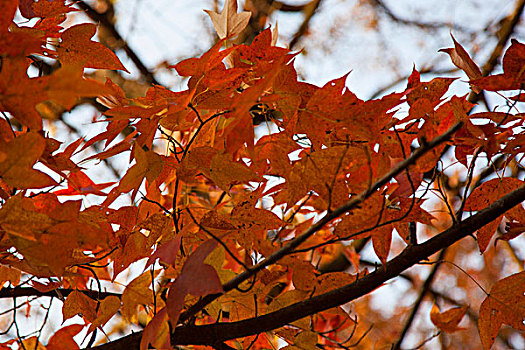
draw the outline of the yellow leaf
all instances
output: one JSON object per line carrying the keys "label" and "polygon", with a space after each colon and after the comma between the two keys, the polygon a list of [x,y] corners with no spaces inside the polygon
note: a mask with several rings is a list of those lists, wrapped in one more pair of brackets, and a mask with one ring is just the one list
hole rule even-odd
{"label": "yellow leaf", "polygon": [[[153,303],[153,294],[150,288],[152,281],[152,277],[150,271],[146,271],[128,284],[122,295],[122,314],[126,320],[131,321],[136,314],[137,306],[140,305],[148,305]],[[161,272],[158,269],[154,274],[153,279]]]}
{"label": "yellow leaf", "polygon": [[216,185],[225,191],[229,191],[231,185],[237,183],[244,183],[258,180],[258,178],[254,171],[242,162],[236,162],[231,159],[231,154],[225,153],[218,153],[212,158],[210,170],[210,176]]}
{"label": "yellow leaf", "polygon": [[62,312],[64,321],[78,314],[83,314],[81,315],[91,322],[97,318],[96,309],[96,302],[84,294],[76,290],[67,297],[63,305]]}
{"label": "yellow leaf", "polygon": [[116,296],[109,296],[104,299],[101,302],[98,310],[96,319],[94,319],[88,330],[88,334],[90,333],[98,327],[101,327],[110,320],[121,307],[121,303],[120,299]]}
{"label": "yellow leaf", "polygon": [[[289,290],[276,298],[271,302],[266,311],[266,313],[270,313],[304,300],[308,297],[308,292],[297,290]],[[310,321],[308,317],[305,317],[294,322],[291,324],[302,329],[310,329]]]}
{"label": "yellow leaf", "polygon": [[310,331],[306,331],[299,333],[295,338],[294,345],[300,348],[301,349],[316,349],[317,339],[318,338],[317,333]]}

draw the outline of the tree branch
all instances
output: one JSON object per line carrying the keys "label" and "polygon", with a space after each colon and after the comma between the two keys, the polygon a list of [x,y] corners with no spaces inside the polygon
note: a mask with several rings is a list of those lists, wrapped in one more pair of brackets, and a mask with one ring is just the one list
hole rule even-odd
{"label": "tree branch", "polygon": [[303,11],[305,12],[305,17],[301,25],[297,31],[294,35],[289,45],[289,49],[293,49],[303,35],[307,32],[310,22],[312,18],[315,14],[319,6],[320,6],[321,0],[313,0],[306,5]]}
{"label": "tree branch", "polygon": [[172,344],[212,344],[217,341],[223,341],[267,331],[286,325],[307,316],[347,303],[371,292],[387,281],[397,276],[405,270],[426,259],[442,249],[451,245],[479,229],[525,200],[525,185],[506,195],[485,209],[459,223],[453,227],[419,245],[409,246],[400,254],[384,266],[353,283],[327,293],[316,296],[265,315],[241,321],[228,323],[219,323],[202,326],[184,326],[177,328],[172,338]]}
{"label": "tree branch", "polygon": [[[451,24],[442,22],[424,22],[416,20],[411,20],[402,18],[393,13],[393,11],[385,4],[383,0],[372,0],[371,4],[381,11],[393,21],[403,25],[414,26],[424,30],[433,29],[440,29],[444,27],[451,27]],[[453,28],[462,32],[471,33],[472,31],[454,22]]]}
{"label": "tree branch", "polygon": [[[63,288],[59,288],[44,292],[42,292],[32,287],[17,287],[13,288],[7,287],[0,290],[0,299],[5,298],[28,297],[28,296],[45,297],[56,297],[54,298],[66,297],[77,289]],[[95,300],[107,298],[105,297],[110,296],[116,296],[120,298],[122,294],[110,292],[99,292],[95,290],[77,290],[80,292]]]}
{"label": "tree branch", "polygon": [[[405,323],[398,340],[393,346],[391,350],[396,350],[400,349],[400,347],[409,330],[426,295],[431,292],[431,287],[438,270],[442,263],[436,263],[427,277],[421,289],[418,297],[416,301],[412,307],[411,312]],[[441,250],[438,260],[439,261],[443,259],[445,255],[447,247]]]}

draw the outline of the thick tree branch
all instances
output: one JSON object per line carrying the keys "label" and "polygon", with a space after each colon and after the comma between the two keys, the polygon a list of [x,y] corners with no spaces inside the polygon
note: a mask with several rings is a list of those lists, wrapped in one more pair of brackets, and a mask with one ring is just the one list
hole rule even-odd
{"label": "thick tree branch", "polygon": [[[383,0],[372,0],[371,4],[381,11],[393,21],[397,23],[410,26],[414,26],[424,30],[433,29],[440,29],[444,27],[449,27],[453,26],[449,23],[439,22],[424,22],[417,20],[404,19],[393,13],[393,11],[385,4]],[[454,22],[453,28],[460,31],[470,33],[472,31]]]}
{"label": "thick tree branch", "polygon": [[283,2],[279,1],[273,1],[272,6],[274,9],[283,12],[300,12],[304,10],[304,8],[309,4],[295,5],[287,4]]}
{"label": "thick tree branch", "polygon": [[[63,288],[59,288],[45,292],[42,292],[34,288],[30,287],[19,287],[11,288],[7,287],[0,290],[0,299],[5,298],[28,297],[28,296],[45,297],[58,297],[56,298],[66,297],[76,289]],[[122,294],[110,292],[100,292],[93,290],[78,290],[82,293],[95,300],[99,299],[103,299],[109,296],[116,296],[120,298]]]}

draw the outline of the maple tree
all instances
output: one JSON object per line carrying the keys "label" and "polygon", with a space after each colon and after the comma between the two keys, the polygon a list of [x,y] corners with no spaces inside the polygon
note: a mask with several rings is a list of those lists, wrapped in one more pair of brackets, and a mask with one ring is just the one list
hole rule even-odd
{"label": "maple tree", "polygon": [[[285,349],[400,347],[423,300],[429,298],[433,307],[427,314],[434,330],[422,338],[421,347],[437,335],[452,344],[469,342],[489,349],[495,345],[523,341],[525,310],[525,271],[512,242],[522,242],[525,223],[523,168],[524,140],[522,114],[525,44],[513,40],[503,56],[501,75],[484,73],[452,36],[453,47],[442,49],[469,78],[471,97],[447,94],[454,78],[437,77],[425,83],[414,68],[403,91],[363,101],[345,87],[347,74],[320,87],[299,80],[293,62],[298,53],[275,45],[276,32],[267,27],[247,45],[234,40],[249,23],[249,12],[238,12],[236,0],[228,0],[222,12],[207,11],[220,39],[205,53],[170,67],[187,79],[187,88],[177,92],[153,83],[144,96],[131,98],[111,79],[102,82],[86,77],[86,68],[128,71],[113,52],[93,39],[97,26],[89,23],[66,25],[67,16],[78,9],[67,1],[4,0],[0,4],[0,188],[1,297],[12,300],[3,348],[80,349],[78,335],[83,333],[82,347],[102,349],[161,348],[269,349],[285,344]],[[81,136],[66,145],[53,134],[53,110],[70,110],[85,98],[96,99],[104,109],[98,119],[106,129],[88,140]],[[28,336],[20,335],[21,306],[30,318],[33,298],[61,299],[62,322],[46,338],[41,330]],[[386,289],[392,279],[405,279],[419,295],[414,307],[405,305],[393,315],[381,314],[374,305],[373,295]],[[96,182],[88,174],[89,166],[124,154],[128,163],[124,175],[114,182]],[[474,105],[481,93],[500,95],[508,105],[497,110],[476,113]],[[107,331],[123,324],[139,325],[142,330],[116,338]],[[58,62],[57,68],[46,73],[32,69],[43,60]],[[472,267],[468,256],[481,253],[485,267]],[[431,287],[439,269],[443,271],[442,290]],[[455,288],[467,294],[462,302],[445,291]],[[461,174],[450,175],[443,163],[459,166]],[[401,317],[407,320],[403,329],[392,323]],[[29,22],[14,21],[17,9]],[[120,205],[124,196],[131,196],[133,205]],[[100,332],[104,344],[94,345]],[[501,263],[508,257],[519,263]]]}

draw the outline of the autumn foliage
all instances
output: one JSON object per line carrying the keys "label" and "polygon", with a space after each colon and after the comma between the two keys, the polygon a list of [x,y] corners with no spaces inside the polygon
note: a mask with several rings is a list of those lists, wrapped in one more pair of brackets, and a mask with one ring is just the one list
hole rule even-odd
{"label": "autumn foliage", "polygon": [[[320,87],[299,80],[293,64],[297,53],[275,45],[271,27],[261,32],[250,45],[234,43],[233,39],[248,24],[249,12],[237,13],[236,1],[228,1],[223,13],[208,12],[220,38],[206,53],[170,67],[187,79],[187,88],[177,92],[153,84],[144,97],[132,98],[108,78],[104,83],[84,77],[87,68],[127,71],[114,52],[93,39],[98,26],[88,23],[64,26],[68,13],[77,10],[65,1],[0,1],[0,229],[2,298],[54,297],[62,300],[62,319],[77,322],[57,326],[50,335],[6,338],[0,348],[80,349],[73,337],[83,331],[88,348],[110,320],[143,326],[143,331],[118,338],[113,335],[101,349],[158,348],[268,349],[286,344],[285,349],[346,348],[388,348],[399,339],[398,320],[408,317],[407,304],[388,317],[372,307],[372,294],[417,265],[439,266],[453,282],[440,281],[445,287],[466,290],[468,302],[460,303],[435,291],[428,294],[435,306],[425,316],[440,335],[490,349],[499,337],[521,336],[502,325],[525,331],[525,274],[522,266],[497,270],[498,263],[512,250],[509,240],[523,244],[525,187],[517,169],[522,168],[525,140],[523,114],[519,113],[525,80],[525,45],[514,40],[503,57],[503,73],[484,77],[463,47],[453,38],[453,48],[444,49],[455,65],[466,72],[473,93],[497,93],[509,103],[504,110],[476,112],[468,97],[447,94],[454,78],[439,77],[425,82],[414,68],[404,90],[373,100],[362,101],[346,87],[347,74]],[[106,129],[88,140],[82,137],[66,144],[53,131],[52,109],[70,110],[86,99],[96,98],[103,111],[97,119]],[[117,182],[91,180],[88,168],[123,153],[130,164]],[[486,268],[477,270],[468,264],[468,255],[484,253]],[[462,175],[444,175],[444,156],[462,169]],[[45,73],[34,68],[43,60],[56,63],[56,69]],[[405,278],[417,288],[423,275],[417,273]],[[13,22],[17,8],[28,23]],[[122,278],[131,271],[136,276],[122,285]],[[344,259],[343,267],[333,265],[336,256]],[[132,198],[132,205],[121,205],[123,196]],[[370,241],[369,260],[362,258]]]}

